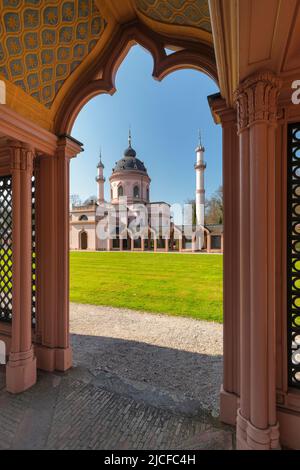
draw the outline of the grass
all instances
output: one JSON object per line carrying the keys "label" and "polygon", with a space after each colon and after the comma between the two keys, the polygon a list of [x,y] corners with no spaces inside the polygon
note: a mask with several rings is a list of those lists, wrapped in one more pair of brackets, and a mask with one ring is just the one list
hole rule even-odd
{"label": "grass", "polygon": [[190,317],[197,319],[222,322],[222,255],[203,255],[153,253],[85,252],[70,252],[70,297],[72,302],[119,307]]}

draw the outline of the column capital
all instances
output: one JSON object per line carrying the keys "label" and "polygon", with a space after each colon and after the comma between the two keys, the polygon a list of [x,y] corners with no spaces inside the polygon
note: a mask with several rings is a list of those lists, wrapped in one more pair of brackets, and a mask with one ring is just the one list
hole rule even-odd
{"label": "column capital", "polygon": [[238,116],[238,129],[241,131],[250,126],[256,123],[261,122],[272,124],[276,124],[277,118],[277,101],[282,82],[278,77],[271,72],[262,72],[253,75],[247,78],[240,84],[235,93],[235,98],[237,106]]}
{"label": "column capital", "polygon": [[10,165],[12,172],[13,170],[24,171],[28,171],[32,173],[33,169],[33,161],[35,157],[35,152],[34,148],[24,143],[16,141],[7,141],[7,147],[9,151],[10,155]]}

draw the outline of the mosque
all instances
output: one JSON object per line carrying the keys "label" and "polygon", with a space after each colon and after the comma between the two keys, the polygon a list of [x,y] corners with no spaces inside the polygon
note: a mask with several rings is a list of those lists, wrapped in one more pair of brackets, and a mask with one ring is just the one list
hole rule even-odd
{"label": "mosque", "polygon": [[[196,161],[195,165],[196,179],[196,190],[195,194],[196,210],[194,225],[175,225],[170,209],[170,204],[163,201],[151,201],[150,194],[151,179],[143,161],[138,158],[136,152],[132,146],[131,132],[129,130],[128,146],[120,160],[116,162],[109,179],[110,189],[110,199],[109,204],[105,201],[104,192],[105,179],[101,151],[97,171],[96,181],[98,188],[97,200],[91,198],[83,205],[77,205],[73,204],[70,213],[70,250],[133,251],[166,251],[193,252],[197,251],[212,252],[223,252],[223,225],[205,225],[205,181],[204,176],[206,165],[204,158],[205,149],[201,142],[201,136],[196,151]],[[133,236],[130,228],[137,217],[137,206],[146,209],[147,219],[146,228],[137,236]],[[107,207],[113,208],[115,212],[115,228],[112,233],[109,229],[109,218]],[[99,233],[107,233],[106,237],[99,236]],[[122,209],[124,200],[127,205]],[[126,216],[124,220],[124,210]]]}

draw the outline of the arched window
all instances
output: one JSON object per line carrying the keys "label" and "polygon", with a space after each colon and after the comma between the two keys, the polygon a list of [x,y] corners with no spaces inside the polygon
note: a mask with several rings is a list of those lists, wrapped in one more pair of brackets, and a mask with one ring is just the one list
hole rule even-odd
{"label": "arched window", "polygon": [[138,198],[140,197],[140,193],[139,188],[138,186],[134,186],[133,193],[134,198]]}
{"label": "arched window", "polygon": [[147,200],[148,202],[150,197],[149,193],[149,189],[148,187],[146,191]]}
{"label": "arched window", "polygon": [[80,221],[87,221],[88,219],[89,218],[85,215],[81,215],[79,218]]}
{"label": "arched window", "polygon": [[118,188],[118,197],[122,197],[124,194],[123,188],[124,187],[120,186]]}

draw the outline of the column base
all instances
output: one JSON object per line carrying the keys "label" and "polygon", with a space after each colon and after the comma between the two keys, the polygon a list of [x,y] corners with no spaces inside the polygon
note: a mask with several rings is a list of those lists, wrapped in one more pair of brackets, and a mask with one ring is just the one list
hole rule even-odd
{"label": "column base", "polygon": [[235,426],[237,418],[237,412],[239,405],[239,398],[236,394],[228,392],[224,390],[222,385],[220,393],[220,420],[224,423]]}
{"label": "column base", "polygon": [[66,348],[56,348],[55,353],[55,369],[63,372],[71,368],[72,367],[73,359],[72,349],[73,348],[70,347]]}
{"label": "column base", "polygon": [[35,345],[35,349],[37,360],[37,368],[48,372],[52,372],[56,370],[64,372],[72,367],[72,351],[71,347],[67,348],[52,348],[45,346],[37,344]]}
{"label": "column base", "polygon": [[35,352],[37,360],[37,368],[48,372],[53,372],[55,369],[55,348],[46,347],[42,345],[39,344],[35,344]]}
{"label": "column base", "polygon": [[14,394],[22,392],[32,387],[36,383],[37,377],[37,366],[36,357],[34,356],[33,349],[26,352],[15,353],[11,352],[9,356],[9,360],[6,366],[6,387],[7,391]]}
{"label": "column base", "polygon": [[237,443],[237,450],[273,450],[280,449],[279,434],[279,424],[273,425],[275,426],[270,426],[266,429],[260,429],[254,426],[247,420],[242,416],[239,409],[237,413],[237,433],[236,437]]}

